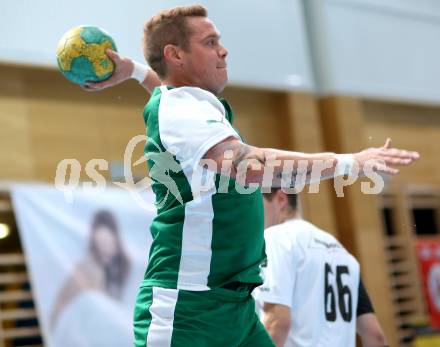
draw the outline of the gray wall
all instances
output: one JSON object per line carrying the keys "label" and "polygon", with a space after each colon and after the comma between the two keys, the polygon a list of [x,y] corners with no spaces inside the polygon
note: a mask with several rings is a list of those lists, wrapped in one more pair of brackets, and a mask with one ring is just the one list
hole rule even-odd
{"label": "gray wall", "polygon": [[[305,38],[301,3],[297,0],[254,0],[226,1],[208,0],[199,2],[208,6],[210,17],[214,20],[222,34],[223,42],[229,50],[229,63],[231,82],[235,84],[254,85],[283,89],[298,86],[305,89],[312,89],[308,52]],[[172,0],[126,0],[122,1],[100,0],[78,0],[74,2],[65,0],[39,0],[38,2],[30,0],[0,1],[0,60],[40,65],[55,65],[55,51],[58,40],[68,29],[81,24],[91,24],[103,27],[113,36],[120,52],[139,60],[144,61],[141,50],[142,24],[159,9],[179,5],[184,5],[193,2]],[[75,3],[75,8],[70,7]]]}
{"label": "gray wall", "polygon": [[[439,65],[440,57],[440,0],[242,0],[207,0],[199,2],[208,7],[210,15],[223,35],[222,41],[229,50],[229,68],[231,84],[258,86],[274,89],[298,89],[326,94],[337,93],[412,100],[440,103],[440,69]],[[80,24],[91,24],[101,26],[112,34],[121,53],[143,61],[140,46],[143,22],[161,8],[192,3],[178,0],[125,0],[123,5],[120,1],[86,0],[69,1],[65,0],[17,0],[0,2],[0,61],[38,65],[55,66],[55,51],[58,40],[65,31]]]}

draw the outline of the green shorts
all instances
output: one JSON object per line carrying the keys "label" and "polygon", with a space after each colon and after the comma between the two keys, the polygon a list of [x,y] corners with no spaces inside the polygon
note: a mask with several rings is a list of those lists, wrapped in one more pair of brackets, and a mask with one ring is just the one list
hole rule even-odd
{"label": "green shorts", "polygon": [[255,312],[255,303],[248,291],[238,291],[220,288],[204,291],[192,291],[162,288],[158,287],[145,286],[140,289],[137,299],[134,314],[135,347],[271,347],[275,346]]}

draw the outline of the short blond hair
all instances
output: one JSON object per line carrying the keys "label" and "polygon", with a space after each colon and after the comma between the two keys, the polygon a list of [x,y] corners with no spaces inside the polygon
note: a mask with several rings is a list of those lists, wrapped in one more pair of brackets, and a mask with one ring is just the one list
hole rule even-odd
{"label": "short blond hair", "polygon": [[143,51],[145,58],[152,69],[162,78],[166,76],[167,72],[166,64],[164,58],[164,47],[169,44],[178,46],[187,51],[189,47],[189,39],[191,35],[191,31],[186,22],[186,18],[191,17],[207,17],[208,13],[206,8],[200,5],[191,5],[193,6],[176,7],[160,11],[146,22],[144,26]]}

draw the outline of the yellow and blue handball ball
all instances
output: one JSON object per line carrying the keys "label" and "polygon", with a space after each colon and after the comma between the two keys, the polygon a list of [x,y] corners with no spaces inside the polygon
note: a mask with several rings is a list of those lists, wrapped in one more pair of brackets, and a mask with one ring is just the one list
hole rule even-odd
{"label": "yellow and blue handball ball", "polygon": [[88,82],[100,82],[110,77],[115,69],[114,64],[111,59],[107,56],[106,52],[107,48],[116,51],[116,46],[114,41],[108,33],[99,27],[93,26],[78,26],[66,32],[59,42],[57,49],[57,61],[60,72],[69,80],[74,83],[81,84]]}

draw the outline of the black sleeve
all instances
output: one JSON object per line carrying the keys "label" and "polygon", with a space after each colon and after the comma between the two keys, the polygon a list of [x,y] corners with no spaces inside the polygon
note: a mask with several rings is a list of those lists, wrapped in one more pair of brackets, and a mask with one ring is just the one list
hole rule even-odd
{"label": "black sleeve", "polygon": [[362,316],[361,315],[369,313],[374,313],[374,309],[367,292],[363,284],[362,279],[360,279],[358,293],[358,294],[357,317]]}

